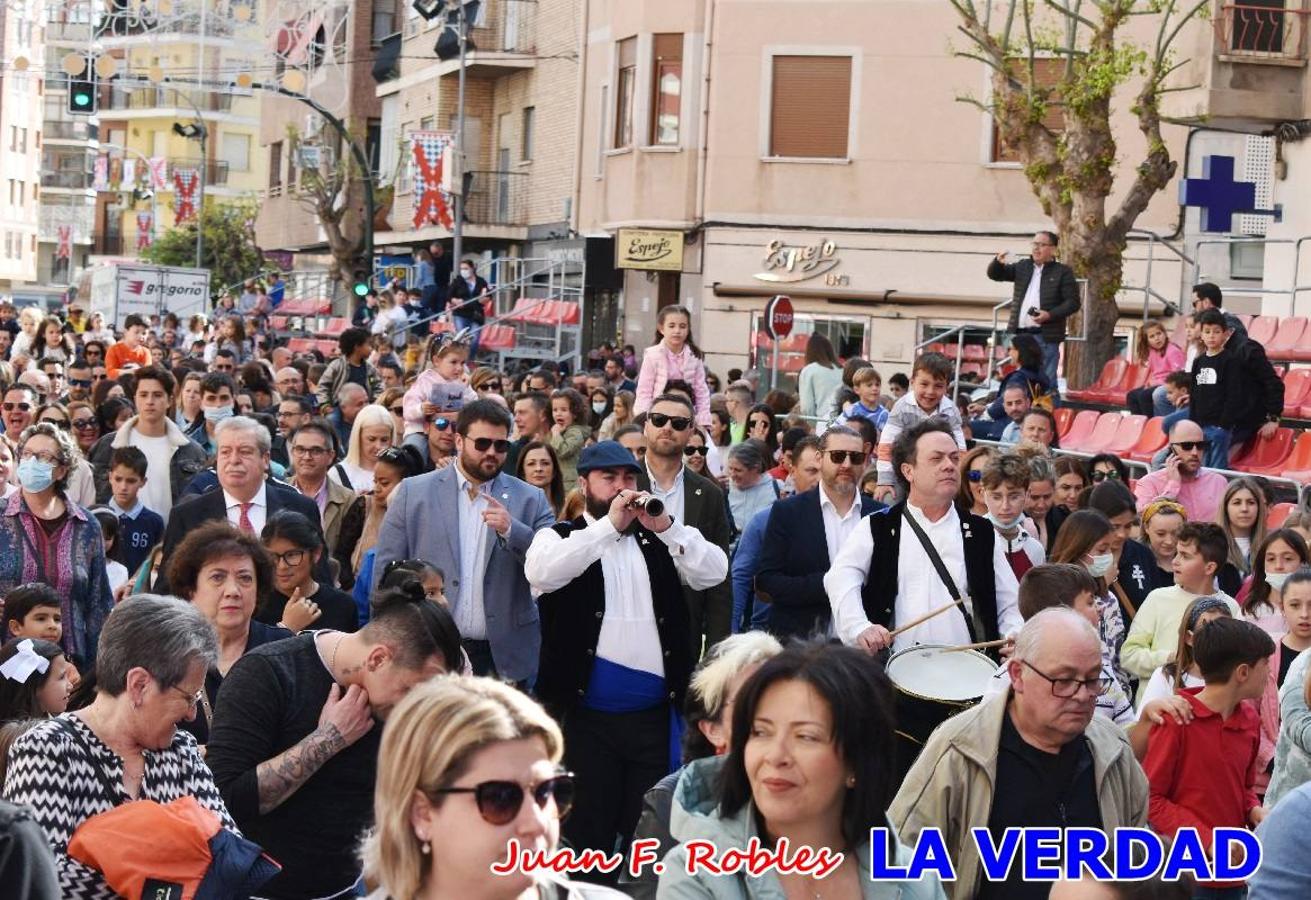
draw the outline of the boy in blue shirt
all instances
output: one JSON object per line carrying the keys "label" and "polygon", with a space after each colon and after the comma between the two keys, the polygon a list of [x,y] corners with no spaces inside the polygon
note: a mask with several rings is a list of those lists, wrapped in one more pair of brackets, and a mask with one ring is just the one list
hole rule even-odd
{"label": "boy in blue shirt", "polygon": [[110,470],[110,482],[112,497],[108,507],[119,519],[119,536],[108,556],[124,565],[131,577],[156,545],[162,540],[164,525],[162,517],[145,506],[137,497],[146,482],[148,462],[144,453],[137,447],[127,446],[114,449],[111,457]]}
{"label": "boy in blue shirt", "polygon": [[852,384],[859,399],[845,414],[844,421],[859,417],[870,420],[881,432],[886,424],[890,412],[880,404],[881,386],[881,377],[874,368],[866,366],[857,370],[853,375]]}

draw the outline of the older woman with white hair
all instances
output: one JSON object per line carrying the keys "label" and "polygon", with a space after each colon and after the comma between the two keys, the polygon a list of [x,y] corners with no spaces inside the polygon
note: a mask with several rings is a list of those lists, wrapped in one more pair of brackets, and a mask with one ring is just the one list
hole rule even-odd
{"label": "older woman with white hair", "polygon": [[492,864],[505,860],[509,841],[516,840],[525,852],[550,853],[558,844],[561,819],[573,804],[573,776],[560,768],[564,743],[559,727],[540,705],[508,685],[489,678],[438,678],[414,688],[391,714],[382,737],[374,802],[375,828],[363,847],[365,880],[378,886],[369,900],[433,900],[456,897],[502,898],[506,900],[610,898],[624,896],[608,888],[571,883],[554,876],[492,872]]}
{"label": "older woman with white hair", "polygon": [[98,634],[114,603],[107,578],[103,536],[97,520],[68,494],[70,475],[81,456],[69,432],[48,423],[37,423],[26,428],[18,439],[16,475],[20,489],[0,506],[0,596],[19,584],[41,581],[56,589],[63,606],[63,633],[61,645],[80,670],[95,658]]}
{"label": "older woman with white hair", "polygon": [[379,456],[398,441],[394,418],[387,408],[378,404],[368,404],[358,412],[351,430],[345,460],[338,466],[333,466],[329,473],[330,478],[362,494],[374,489],[374,469]]}
{"label": "older woman with white hair", "polygon": [[4,795],[7,800],[27,807],[45,833],[55,857],[62,897],[112,898],[116,895],[100,872],[72,858],[67,851],[72,834],[88,819],[133,800],[152,800],[162,804],[188,796],[215,814],[227,830],[236,830],[193,737],[175,726],[194,718],[207,669],[217,661],[217,641],[212,626],[195,607],[171,597],[141,595],[125,600],[111,612],[101,633],[96,666],[96,699],[83,709],[43,721],[17,739],[10,749]]}

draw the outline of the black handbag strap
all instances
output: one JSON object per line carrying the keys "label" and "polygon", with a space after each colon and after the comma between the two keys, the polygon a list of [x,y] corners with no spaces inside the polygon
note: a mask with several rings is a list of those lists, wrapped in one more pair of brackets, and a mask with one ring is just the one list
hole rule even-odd
{"label": "black handbag strap", "polygon": [[903,512],[903,518],[914,532],[938,575],[956,604],[965,622],[972,642],[979,640],[972,617],[971,611],[966,608],[962,595],[936,549],[921,526],[907,507]]}
{"label": "black handbag strap", "polygon": [[73,741],[80,749],[82,753],[86,758],[112,807],[117,807],[122,803],[116,790],[104,770],[103,765],[85,739],[74,725],[62,716],[54,718],[58,725]]}

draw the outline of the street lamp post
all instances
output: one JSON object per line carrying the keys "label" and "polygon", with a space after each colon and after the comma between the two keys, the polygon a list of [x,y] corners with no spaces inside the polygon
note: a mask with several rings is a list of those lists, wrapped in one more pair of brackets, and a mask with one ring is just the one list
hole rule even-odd
{"label": "street lamp post", "polygon": [[458,179],[453,180],[456,188],[453,230],[453,258],[457,271],[462,258],[463,240],[463,226],[465,211],[465,164],[466,160],[464,150],[465,124],[466,66],[467,38],[467,18],[464,0],[457,0],[457,32],[459,51],[456,131],[455,136],[455,155]]}
{"label": "street lamp post", "polygon": [[178,135],[188,139],[198,140],[201,154],[200,166],[198,170],[196,215],[197,219],[197,235],[195,268],[202,268],[203,250],[203,209],[205,189],[207,158],[207,145],[208,131],[198,106],[190,95],[176,87],[168,86],[170,90],[183,99],[194,111],[197,120],[192,126],[183,126],[179,123],[174,123],[173,129]]}

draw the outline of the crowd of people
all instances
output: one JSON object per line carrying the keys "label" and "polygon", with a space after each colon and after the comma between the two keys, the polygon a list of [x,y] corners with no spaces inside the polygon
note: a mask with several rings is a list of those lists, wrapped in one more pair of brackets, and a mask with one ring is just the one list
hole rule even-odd
{"label": "crowd of people", "polygon": [[[683,306],[660,309],[656,339],[644,351],[602,344],[575,366],[488,366],[477,348],[479,277],[462,263],[464,293],[436,291],[437,273],[410,297],[370,296],[330,359],[280,346],[263,318],[281,297],[256,290],[188,323],[130,315],[114,330],[74,302],[62,316],[0,306],[0,597],[0,846],[0,881],[8,898],[137,896],[143,879],[194,887],[223,869],[229,896],[273,897],[749,897],[1296,897],[1311,889],[1297,834],[1311,823],[1311,680],[1311,510],[1270,525],[1271,486],[1224,470],[1229,451],[1266,429],[1275,400],[1264,356],[1207,284],[1196,287],[1188,348],[1174,347],[1160,322],[1143,326],[1138,352],[1152,378],[1128,406],[1168,418],[1168,444],[1149,472],[1134,475],[1117,456],[1082,457],[1059,450],[1057,361],[1072,300],[1052,233],[1037,234],[1031,261],[994,260],[988,277],[1015,282],[1009,359],[983,391],[959,391],[952,360],[928,351],[889,377],[812,333],[795,392],[761,386],[762,372],[709,372]],[[1096,887],[985,877],[971,828],[1148,826],[1168,840],[1185,828],[1256,827],[1267,857],[1251,883],[1198,881]],[[690,841],[742,848],[752,840],[841,851],[833,871],[718,874],[688,864]],[[872,882],[870,828],[893,828],[900,863],[926,828],[940,829],[958,878]],[[493,874],[515,847],[543,855],[561,847],[629,857],[617,870]],[[421,340],[408,317],[374,328],[391,308],[436,297],[459,327]],[[201,834],[189,847],[105,853],[131,827],[170,832]]]}

